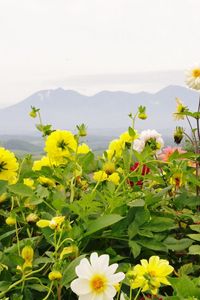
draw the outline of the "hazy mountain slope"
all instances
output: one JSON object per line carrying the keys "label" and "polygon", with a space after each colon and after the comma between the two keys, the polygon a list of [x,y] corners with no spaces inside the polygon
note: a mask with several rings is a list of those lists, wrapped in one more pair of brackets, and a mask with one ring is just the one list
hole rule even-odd
{"label": "hazy mountain slope", "polygon": [[29,134],[35,132],[34,124],[36,121],[30,118],[28,114],[30,110],[31,105],[40,108],[44,123],[51,123],[55,128],[72,129],[78,124],[82,122],[86,123],[91,133],[97,129],[105,130],[110,129],[115,130],[125,128],[130,124],[128,114],[137,110],[138,105],[146,105],[149,118],[145,121],[139,121],[137,127],[142,128],[155,128],[164,131],[171,131],[176,125],[172,117],[172,113],[175,109],[175,98],[178,97],[182,99],[186,105],[194,109],[196,108],[198,99],[197,93],[183,87],[175,86],[169,86],[155,94],[151,94],[143,92],[135,94],[124,92],[114,92],[104,91],[92,96],[84,96],[74,91],[61,89],[49,90],[41,91],[34,94],[23,101],[17,104],[0,110],[0,134]]}

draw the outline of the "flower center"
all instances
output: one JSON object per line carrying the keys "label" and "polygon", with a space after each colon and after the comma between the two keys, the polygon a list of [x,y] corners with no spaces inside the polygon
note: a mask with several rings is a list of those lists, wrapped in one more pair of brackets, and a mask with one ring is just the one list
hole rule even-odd
{"label": "flower center", "polygon": [[107,282],[106,278],[102,275],[95,275],[91,280],[90,284],[93,291],[97,293],[102,293],[106,288],[106,282]]}
{"label": "flower center", "polygon": [[103,169],[107,175],[110,175],[115,172],[115,167],[114,163],[110,162],[108,162],[104,164]]}
{"label": "flower center", "polygon": [[4,171],[2,170],[7,170],[7,168],[5,168],[5,167],[7,163],[3,161],[1,162],[0,163],[0,172]]}
{"label": "flower center", "polygon": [[200,77],[200,68],[197,68],[193,70],[192,73],[193,77],[197,78]]}
{"label": "flower center", "polygon": [[60,141],[59,140],[57,144],[58,148],[61,148],[61,150],[65,150],[67,146],[67,143],[63,140]]}
{"label": "flower center", "polygon": [[147,146],[148,145],[152,150],[156,150],[160,149],[160,147],[159,143],[157,143],[156,139],[152,138],[151,138],[147,140],[145,144]]}

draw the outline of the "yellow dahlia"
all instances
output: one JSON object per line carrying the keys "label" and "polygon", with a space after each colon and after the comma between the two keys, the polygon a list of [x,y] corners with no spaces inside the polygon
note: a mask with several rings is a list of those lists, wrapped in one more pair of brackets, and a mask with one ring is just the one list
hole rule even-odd
{"label": "yellow dahlia", "polygon": [[78,146],[78,148],[77,153],[80,154],[87,154],[90,150],[89,146],[87,144],[83,143],[82,144]]}
{"label": "yellow dahlia", "polygon": [[0,147],[0,180],[3,180],[8,181],[9,185],[10,184],[16,183],[17,177],[17,171],[19,167],[19,165],[15,156],[14,153],[9,151],[2,147]]}
{"label": "yellow dahlia", "polygon": [[49,157],[45,156],[44,156],[39,160],[34,161],[32,169],[34,171],[40,171],[43,166],[48,166],[50,167],[52,165],[50,160]]}
{"label": "yellow dahlia", "polygon": [[155,295],[156,294],[158,293],[158,290],[161,285],[161,284],[170,285],[169,281],[167,280],[167,276],[171,273],[173,272],[173,267],[169,265],[168,261],[164,259],[161,259],[157,256],[151,256],[148,262],[146,259],[142,259],[140,264],[136,265],[133,269],[133,270],[128,273],[130,279],[131,286],[133,289],[137,288],[141,288],[143,292],[148,291]]}
{"label": "yellow dahlia", "polygon": [[63,130],[59,130],[52,132],[47,138],[45,148],[44,150],[47,152],[49,157],[54,159],[57,160],[57,159],[65,157],[70,158],[72,152],[76,152],[77,147],[77,143],[75,139],[73,134],[69,131]]}

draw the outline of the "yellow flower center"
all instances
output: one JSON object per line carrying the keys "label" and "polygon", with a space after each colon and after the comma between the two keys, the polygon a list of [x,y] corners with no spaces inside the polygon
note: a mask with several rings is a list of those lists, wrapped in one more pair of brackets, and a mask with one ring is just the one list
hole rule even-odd
{"label": "yellow flower center", "polygon": [[200,68],[197,68],[193,70],[192,73],[193,77],[196,78],[200,77]]}
{"label": "yellow flower center", "polygon": [[105,292],[107,280],[106,279],[103,275],[96,275],[91,279],[90,283],[92,290],[97,293],[102,293],[104,290]]}

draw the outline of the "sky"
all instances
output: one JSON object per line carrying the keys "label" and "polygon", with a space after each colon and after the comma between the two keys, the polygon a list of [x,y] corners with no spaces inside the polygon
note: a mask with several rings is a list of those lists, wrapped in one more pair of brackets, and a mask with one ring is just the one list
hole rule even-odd
{"label": "sky", "polygon": [[122,90],[132,92],[145,91],[154,92],[169,84],[184,85],[184,70],[196,63],[200,63],[200,29],[199,24],[200,0],[50,0],[0,0],[0,107],[8,106],[18,102],[39,90],[61,87],[78,91],[84,94],[90,95],[102,90]]}

